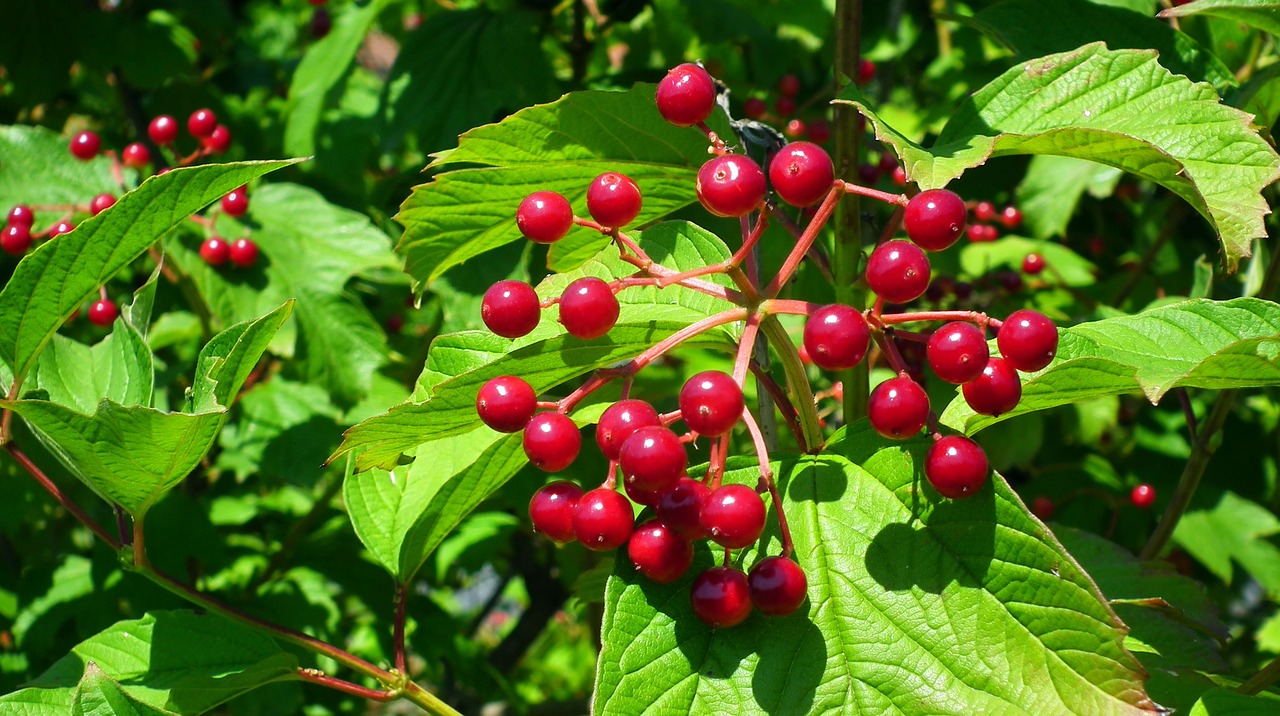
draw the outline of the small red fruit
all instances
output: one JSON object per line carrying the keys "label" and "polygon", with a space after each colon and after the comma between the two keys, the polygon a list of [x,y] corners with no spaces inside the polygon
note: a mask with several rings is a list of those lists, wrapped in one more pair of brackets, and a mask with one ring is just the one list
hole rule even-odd
{"label": "small red fruit", "polygon": [[1144,510],[1151,508],[1154,504],[1157,496],[1155,488],[1151,485],[1146,483],[1142,483],[1134,487],[1131,492],[1130,497],[1132,503],[1136,508]]}
{"label": "small red fruit", "polygon": [[926,455],[924,470],[927,480],[944,497],[959,499],[971,496],[977,492],[987,480],[989,463],[981,447],[967,437],[951,435],[943,437],[935,441]]}
{"label": "small red fruit", "polygon": [[1034,498],[1030,506],[1030,511],[1038,518],[1043,521],[1048,521],[1052,518],[1056,510],[1056,506],[1053,500],[1046,496],[1041,495]]}
{"label": "small red fruit", "polygon": [[34,213],[32,209],[25,205],[15,205],[10,211],[7,217],[7,223],[11,225],[21,225],[30,228],[34,223]]}
{"label": "small red fruit", "polygon": [[224,212],[233,217],[239,218],[246,213],[249,205],[249,200],[246,192],[241,188],[232,191],[224,196],[221,201],[221,206]]}
{"label": "small red fruit", "polygon": [[643,491],[661,490],[674,486],[685,473],[687,466],[687,456],[683,444],[675,433],[665,427],[653,426],[638,429],[622,443],[619,453],[619,465],[626,482]]}
{"label": "small red fruit", "polygon": [[231,262],[241,268],[253,266],[257,262],[259,255],[259,247],[252,239],[245,237],[234,240],[230,245],[228,254]]}
{"label": "small red fruit", "polygon": [[222,154],[229,150],[232,143],[232,134],[229,128],[219,123],[208,136],[201,139],[201,144],[210,152],[214,154]]}
{"label": "small red fruit", "polygon": [[87,313],[89,321],[95,325],[103,327],[111,325],[119,314],[118,309],[116,305],[108,299],[100,299],[92,304]]}
{"label": "small red fruit", "polygon": [[95,132],[89,131],[82,131],[73,136],[70,143],[70,151],[73,156],[80,160],[87,161],[92,159],[97,156],[100,150],[101,144],[100,138]]}
{"label": "small red fruit", "polygon": [[630,501],[613,489],[600,487],[584,494],[578,502],[573,514],[573,524],[575,537],[586,547],[594,551],[605,551],[615,549],[626,543],[632,533],[634,525],[634,515]]}
{"label": "small red fruit", "polygon": [[810,206],[818,203],[833,189],[834,171],[832,161],[826,151],[812,142],[794,142],[787,145],[769,162],[769,177],[774,189],[783,200],[795,206]]}
{"label": "small red fruit", "polygon": [[213,111],[205,108],[194,111],[188,118],[187,127],[190,134],[194,137],[201,139],[208,137],[213,133],[217,125],[217,118]]}
{"label": "small red fruit", "polygon": [[515,280],[504,280],[496,283],[487,290],[482,300],[481,313],[482,322],[494,333],[505,338],[518,338],[528,334],[538,325],[541,313],[538,296],[532,287],[526,283]]}
{"label": "small red fruit", "polygon": [[801,86],[801,81],[795,74],[787,74],[780,79],[778,88],[780,93],[785,96],[792,97],[796,96],[800,92]]}
{"label": "small red fruit", "polygon": [[565,236],[573,225],[573,212],[568,200],[560,194],[552,191],[538,191],[530,194],[522,201],[516,213],[517,226],[522,235],[534,242],[548,244],[558,241]]}
{"label": "small red fruit", "polygon": [[109,193],[103,193],[94,197],[90,204],[90,212],[92,216],[96,216],[115,204],[116,200],[115,196]]}
{"label": "small red fruit", "polygon": [[230,245],[220,237],[214,236],[205,240],[200,247],[200,255],[206,264],[213,266],[219,266],[227,262],[230,258]]}
{"label": "small red fruit", "polygon": [[135,142],[127,145],[122,151],[121,161],[125,166],[137,169],[143,168],[150,164],[151,160],[149,151],[146,146],[139,142]]}
{"label": "small red fruit", "polygon": [[997,338],[997,346],[1002,356],[1017,370],[1025,372],[1034,372],[1047,366],[1055,357],[1059,339],[1057,329],[1053,322],[1044,315],[1029,309],[1021,309],[1013,313],[1002,323]]}
{"label": "small red fruit", "polygon": [[909,238],[920,247],[932,251],[940,251],[952,245],[964,231],[967,219],[967,211],[963,200],[956,194],[944,189],[933,189],[921,192],[909,200],[903,213],[903,223]]}
{"label": "small red fruit", "polygon": [[700,517],[702,508],[710,494],[710,489],[703,483],[688,477],[681,477],[674,486],[662,492],[655,507],[659,518],[664,525],[689,540],[700,539],[706,536],[706,529],[702,526]]}
{"label": "small red fruit", "polygon": [[68,221],[60,221],[49,229],[48,236],[50,239],[63,234],[69,233],[75,229],[75,225]]}
{"label": "small red fruit", "polygon": [[692,126],[704,121],[709,117],[715,107],[716,91],[714,81],[707,71],[694,63],[684,63],[670,70],[658,84],[655,101],[659,112],[667,122],[680,127]]}
{"label": "small red fruit", "polygon": [[615,172],[607,172],[598,176],[588,188],[587,195],[588,211],[596,222],[607,228],[620,228],[632,222],[639,215],[642,205],[642,197],[639,188],[633,180],[625,175]]}
{"label": "small red fruit", "polygon": [[1045,269],[1046,265],[1044,257],[1038,253],[1029,253],[1024,258],[1022,264],[1022,271],[1030,275],[1038,275]]}
{"label": "small red fruit", "polygon": [[681,389],[679,400],[682,418],[688,427],[695,432],[710,437],[718,437],[731,431],[740,420],[745,406],[744,396],[741,389],[730,375],[717,371],[705,371],[690,378]]}
{"label": "small red fruit", "polygon": [[713,628],[726,628],[735,626],[746,620],[751,613],[752,605],[747,575],[735,568],[724,566],[708,568],[696,577],[691,587],[690,594],[691,604],[696,617]]}
{"label": "small red fruit", "polygon": [[965,401],[975,412],[986,415],[997,416],[1006,413],[1015,408],[1020,400],[1022,392],[1021,382],[1016,370],[1003,358],[990,358],[979,377],[961,387]]}
{"label": "small red fruit", "polygon": [[166,115],[160,115],[152,119],[148,127],[148,135],[154,143],[161,146],[165,146],[170,144],[176,140],[179,130],[177,122],[172,116]]}
{"label": "small red fruit", "polygon": [[749,98],[744,102],[743,109],[745,116],[750,119],[758,120],[763,118],[768,113],[768,107],[766,102],[759,98]]}
{"label": "small red fruit", "polygon": [[547,472],[555,472],[565,469],[577,458],[581,445],[581,434],[572,420],[563,414],[556,412],[545,412],[534,416],[525,425],[522,438],[522,444],[527,457],[533,465]]}
{"label": "small red fruit", "polygon": [[818,309],[806,322],[803,335],[803,348],[815,365],[826,370],[837,371],[854,367],[863,359],[869,346],[870,329],[860,312],[849,306],[838,304],[831,304]]}
{"label": "small red fruit", "polygon": [[620,306],[610,285],[601,279],[593,277],[584,277],[573,282],[566,288],[559,301],[559,320],[571,335],[586,340],[597,338],[606,334],[615,324],[619,316]]}
{"label": "small red fruit", "polygon": [[867,415],[872,427],[880,434],[891,439],[906,439],[919,433],[926,423],[929,410],[928,396],[920,385],[906,374],[882,382],[873,389],[868,399]]}
{"label": "small red fruit", "polygon": [[498,376],[486,382],[477,393],[476,406],[477,414],[486,425],[496,431],[506,433],[513,433],[522,431],[536,411],[537,397],[532,387],[521,378],[513,376]]}
{"label": "small red fruit", "polygon": [[774,556],[763,559],[754,566],[748,575],[748,583],[751,600],[756,608],[766,615],[775,616],[784,616],[795,612],[805,600],[807,588],[807,579],[802,569],[790,559],[780,556]]}
{"label": "small red fruit", "polygon": [[866,266],[866,279],[871,289],[887,302],[902,304],[915,299],[927,290],[930,280],[930,264],[923,251],[913,243],[900,240],[892,240],[879,245],[872,253]]}
{"label": "small red fruit", "polygon": [[584,493],[579,486],[568,481],[557,481],[548,484],[538,490],[531,499],[528,510],[535,531],[560,544],[572,542],[575,537],[573,518],[575,509]]}
{"label": "small red fruit", "polygon": [[30,227],[20,224],[7,224],[0,235],[0,249],[11,255],[21,255],[25,253],[32,243]]}
{"label": "small red fruit", "polygon": [[626,399],[614,403],[602,413],[595,430],[596,440],[602,454],[611,461],[617,460],[623,443],[638,430],[645,427],[661,427],[661,421],[657,411],[647,402],[635,399]]}
{"label": "small red fruit", "polygon": [[627,548],[628,556],[639,572],[654,582],[664,584],[677,580],[688,570],[693,558],[693,548],[691,543],[671,530],[654,518],[635,528],[629,539]]}
{"label": "small red fruit", "polygon": [[986,340],[981,329],[972,323],[956,321],[947,324],[938,329],[930,338],[927,345],[927,359],[932,369],[942,380],[955,384],[964,384],[979,377],[989,358],[989,352]]}
{"label": "small red fruit", "polygon": [[752,545],[763,533],[766,517],[766,510],[763,500],[755,490],[740,484],[725,484],[711,492],[703,505],[700,520],[710,539],[723,547],[736,549]]}
{"label": "small red fruit", "polygon": [[758,207],[764,198],[766,187],[764,172],[751,158],[737,154],[726,154],[708,160],[699,170],[695,187],[699,200],[710,213],[723,217],[743,217]]}

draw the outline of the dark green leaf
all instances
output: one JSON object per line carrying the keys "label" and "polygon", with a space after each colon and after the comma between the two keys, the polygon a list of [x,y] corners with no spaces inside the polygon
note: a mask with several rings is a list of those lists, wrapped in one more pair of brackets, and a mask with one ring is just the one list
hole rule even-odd
{"label": "dark green leaf", "polygon": [[1199,0],[1181,6],[1164,9],[1158,14],[1162,17],[1181,17],[1202,14],[1228,19],[1261,29],[1273,35],[1280,35],[1280,3],[1275,0]]}
{"label": "dark green leaf", "polygon": [[1280,702],[1272,695],[1249,696],[1224,688],[1216,688],[1207,691],[1191,709],[1188,716],[1269,716],[1280,709]]}

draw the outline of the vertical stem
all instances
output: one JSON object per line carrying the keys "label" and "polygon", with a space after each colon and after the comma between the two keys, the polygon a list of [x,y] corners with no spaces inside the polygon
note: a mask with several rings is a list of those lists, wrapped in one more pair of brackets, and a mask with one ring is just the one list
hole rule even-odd
{"label": "vertical stem", "polygon": [[[852,194],[836,207],[834,227],[835,239],[832,267],[837,302],[860,309],[866,305],[863,291],[858,285],[862,255],[861,218],[861,198],[856,194]],[[847,83],[856,80],[861,52],[862,0],[837,0],[834,73],[837,94]],[[846,104],[837,104],[834,109],[836,147],[834,160],[837,177],[856,177],[860,160],[861,134],[858,130],[856,109]],[[843,384],[843,415],[846,424],[865,415],[869,387],[866,361],[852,369],[838,372],[837,377]]]}
{"label": "vertical stem", "polygon": [[409,587],[408,583],[398,584],[394,597],[395,605],[394,626],[393,635],[395,659],[395,668],[403,676],[408,677],[406,654],[405,624],[406,620],[406,605]]}

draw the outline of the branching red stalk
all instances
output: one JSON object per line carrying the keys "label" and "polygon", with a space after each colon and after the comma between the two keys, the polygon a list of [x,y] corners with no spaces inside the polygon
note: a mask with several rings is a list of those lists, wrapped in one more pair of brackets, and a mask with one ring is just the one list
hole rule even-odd
{"label": "branching red stalk", "polygon": [[837,184],[828,193],[815,214],[776,275],[764,291],[764,296],[774,299],[790,279],[835,209],[845,192]]}
{"label": "branching red stalk", "polygon": [[746,325],[738,346],[732,376],[740,388],[745,388],[745,380],[754,347],[758,334],[761,321],[765,314],[756,312],[748,316]]}
{"label": "branching red stalk", "polygon": [[[915,322],[932,321],[963,321],[973,323],[984,329],[988,326],[997,329],[1002,325],[1002,321],[988,316],[984,313],[975,311],[923,311],[914,313],[889,314],[877,316],[878,323],[884,326]],[[877,325],[874,320],[871,325]]]}
{"label": "branching red stalk", "polygon": [[774,404],[779,410],[802,451],[808,451],[808,447],[804,437],[803,430],[799,423],[797,410],[783,389],[772,377],[753,362],[749,366],[752,373],[773,399]]}
{"label": "branching red stalk", "polygon": [[393,700],[399,696],[399,692],[395,690],[376,690],[333,677],[328,676],[318,669],[298,667],[298,676],[302,680],[364,699],[385,703]]}
{"label": "branching red stalk", "polygon": [[752,439],[760,469],[760,483],[764,485],[769,492],[773,501],[779,525],[783,556],[789,558],[793,551],[793,543],[785,515],[782,501],[774,481],[766,444],[759,427],[750,411],[744,409],[743,418]]}
{"label": "branching red stalk", "polygon": [[713,439],[710,452],[708,469],[703,481],[712,491],[721,485],[729,448],[730,436],[726,434],[718,438]]}
{"label": "branching red stalk", "polygon": [[900,207],[906,205],[908,198],[905,194],[892,194],[845,181],[839,183],[844,192],[877,199],[886,203]]}

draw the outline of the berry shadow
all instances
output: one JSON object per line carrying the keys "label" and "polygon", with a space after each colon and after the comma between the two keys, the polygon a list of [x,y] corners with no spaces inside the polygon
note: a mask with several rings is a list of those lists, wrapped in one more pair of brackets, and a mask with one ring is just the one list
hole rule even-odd
{"label": "berry shadow", "polygon": [[[989,480],[978,493],[964,500],[941,500],[926,508],[922,518],[914,516],[909,522],[886,524],[872,539],[867,549],[865,561],[868,574],[882,587],[890,591],[918,589],[938,595],[953,583],[968,587],[980,587],[985,583],[994,555],[995,529],[995,495]],[[916,496],[921,489],[932,492],[921,479],[917,481]]]}

